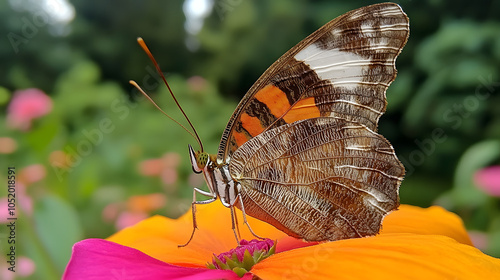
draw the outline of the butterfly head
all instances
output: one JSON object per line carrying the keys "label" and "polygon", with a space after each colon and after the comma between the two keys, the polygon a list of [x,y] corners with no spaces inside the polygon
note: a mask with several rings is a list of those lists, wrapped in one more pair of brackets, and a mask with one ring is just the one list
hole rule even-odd
{"label": "butterfly head", "polygon": [[195,173],[200,173],[210,164],[211,160],[209,154],[203,151],[197,151],[195,152],[191,145],[188,145],[189,147],[190,161],[191,159],[192,168]]}

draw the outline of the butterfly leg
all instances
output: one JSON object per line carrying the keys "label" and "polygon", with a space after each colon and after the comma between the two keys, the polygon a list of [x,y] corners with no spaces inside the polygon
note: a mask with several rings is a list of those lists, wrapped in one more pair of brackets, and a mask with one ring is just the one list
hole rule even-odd
{"label": "butterfly leg", "polygon": [[242,198],[240,194],[238,194],[238,197],[240,201],[240,204],[243,217],[244,223],[248,228],[252,234],[254,236],[260,239],[266,239],[258,235],[253,231],[248,222],[246,218],[246,212],[245,212]]}
{"label": "butterfly leg", "polygon": [[236,214],[234,210],[234,206],[231,205],[230,208],[232,225],[232,229],[239,247],[240,244],[239,240],[241,239],[241,236],[239,228]]}
{"label": "butterfly leg", "polygon": [[[179,245],[177,246],[180,247],[184,247],[188,245],[191,241],[197,228],[196,215],[196,205],[199,204],[208,204],[213,202],[217,199],[217,195],[215,193],[207,192],[197,188],[194,188],[193,195],[193,201],[191,205],[192,209],[193,230],[189,239],[185,244]],[[196,200],[196,193],[199,193],[205,196],[211,197],[210,199],[199,201]]]}

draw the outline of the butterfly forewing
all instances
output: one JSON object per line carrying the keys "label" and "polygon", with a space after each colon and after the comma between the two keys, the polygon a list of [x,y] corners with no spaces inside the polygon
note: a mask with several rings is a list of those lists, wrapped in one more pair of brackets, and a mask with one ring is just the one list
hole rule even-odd
{"label": "butterfly forewing", "polygon": [[225,130],[219,147],[218,158],[219,162],[228,162],[232,154],[243,144],[264,131],[300,120],[322,116],[336,117],[362,124],[376,132],[379,117],[385,112],[386,105],[385,90],[396,77],[395,60],[406,42],[409,33],[408,18],[397,4],[386,3],[364,7],[347,13],[331,21],[302,41],[276,61],[258,80],[241,101]]}

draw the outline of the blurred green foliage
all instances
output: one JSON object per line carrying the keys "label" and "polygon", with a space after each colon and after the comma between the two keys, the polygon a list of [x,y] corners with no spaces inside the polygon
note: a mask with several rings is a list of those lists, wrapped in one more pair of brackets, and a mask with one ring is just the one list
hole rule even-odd
{"label": "blurred green foliage", "polygon": [[[14,165],[19,172],[29,165],[41,164],[47,170],[44,179],[26,185],[26,195],[32,199],[34,211],[20,207],[18,254],[35,260],[36,272],[31,279],[52,279],[60,277],[69,258],[72,244],[84,238],[95,237],[104,238],[116,231],[116,214],[112,220],[105,218],[108,205],[121,205],[119,211],[127,211],[130,197],[155,193],[165,193],[166,204],[147,213],[177,217],[189,209],[193,184],[204,184],[193,179],[187,155],[187,144],[196,144],[193,138],[180,127],[164,117],[127,82],[134,78],[166,112],[186,125],[180,113],[145,55],[135,42],[137,36],[143,37],[166,73],[170,86],[197,129],[208,152],[215,153],[223,130],[238,101],[257,78],[284,52],[326,22],[347,11],[377,1],[239,1],[217,0],[201,31],[195,36],[184,31],[185,16],[182,10],[183,1],[116,1],[72,0],[76,13],[74,20],[64,27],[66,35],[55,36],[52,24],[36,24],[33,12],[13,10],[8,1],[0,2],[0,29],[5,41],[0,47],[1,66],[0,71],[0,136],[15,139],[17,146],[14,152],[0,155],[0,171]],[[460,215],[469,229],[482,233],[487,239],[487,245],[483,250],[494,256],[500,256],[500,206],[498,198],[490,196],[478,189],[473,180],[475,171],[500,162],[500,1],[465,1],[427,0],[399,2],[410,18],[410,40],[397,61],[398,77],[388,91],[388,110],[380,122],[380,130],[392,143],[407,169],[407,176],[401,188],[401,202],[423,206],[439,204]],[[50,114],[36,120],[28,131],[13,129],[6,124],[7,107],[14,91],[32,87],[42,89],[52,98],[54,106]],[[158,159],[168,153],[180,154],[180,164],[175,166],[176,182],[167,184],[158,176],[146,176],[140,169],[146,159]],[[55,151],[63,151],[66,157],[62,165],[54,164]],[[27,39],[14,46],[8,36],[13,33]],[[30,22],[37,29],[28,34]],[[6,173],[1,171],[0,179],[5,181]],[[7,244],[0,244],[3,253]]]}

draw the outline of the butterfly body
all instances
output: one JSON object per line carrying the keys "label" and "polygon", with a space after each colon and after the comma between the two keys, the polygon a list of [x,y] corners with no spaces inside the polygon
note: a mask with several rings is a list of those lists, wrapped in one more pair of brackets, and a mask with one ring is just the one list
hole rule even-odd
{"label": "butterfly body", "polygon": [[256,82],[238,105],[223,134],[217,156],[189,150],[194,172],[203,172],[210,192],[194,190],[211,198],[205,201],[194,201],[192,205],[211,202],[219,198],[227,208],[239,208],[246,214],[265,221],[292,236],[310,241],[334,240],[372,235],[376,234],[385,215],[399,206],[398,190],[404,175],[404,168],[396,156],[390,143],[377,132],[378,121],[386,108],[385,90],[396,77],[395,60],[407,40],[409,30],[407,17],[397,4],[385,3],[365,7],[349,12],[329,22],[279,58]]}
{"label": "butterfly body", "polygon": [[207,196],[212,197],[212,200],[220,199],[221,203],[226,207],[230,207],[234,206],[237,197],[241,190],[241,186],[234,180],[229,171],[229,164],[217,164],[214,156],[206,153],[199,152],[195,152],[189,144],[189,153],[194,173],[201,173],[202,172],[210,192],[206,193],[198,189],[195,190]]}

